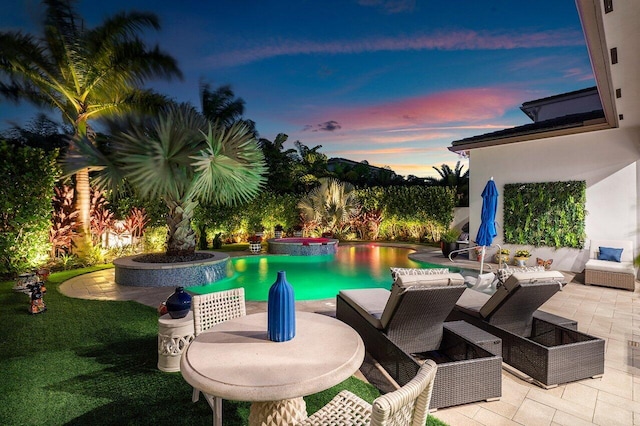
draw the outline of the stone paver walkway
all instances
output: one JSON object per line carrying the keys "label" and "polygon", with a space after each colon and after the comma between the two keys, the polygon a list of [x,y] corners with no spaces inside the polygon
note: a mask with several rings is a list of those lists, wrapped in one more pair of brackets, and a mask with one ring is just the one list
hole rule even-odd
{"label": "stone paver walkway", "polygon": [[[471,425],[640,425],[640,298],[637,285],[635,292],[592,286],[586,286],[580,283],[580,277],[566,274],[572,281],[542,306],[542,310],[576,320],[580,331],[605,339],[605,375],[600,378],[583,380],[545,390],[503,369],[502,398],[498,401],[469,404],[435,411],[434,415],[452,426]],[[104,300],[134,300],[155,308],[173,292],[171,288],[137,288],[118,286],[114,280],[114,271],[110,269],[76,277],[61,284],[60,291],[70,297]],[[478,262],[457,260],[453,265],[436,251],[426,251],[412,255],[413,259],[477,269]],[[297,302],[297,309],[335,315],[335,303],[333,298],[310,302]],[[384,390],[392,389],[376,369],[372,360],[366,359],[361,371],[368,380]],[[247,302],[247,312],[252,313],[266,310],[266,302]]]}

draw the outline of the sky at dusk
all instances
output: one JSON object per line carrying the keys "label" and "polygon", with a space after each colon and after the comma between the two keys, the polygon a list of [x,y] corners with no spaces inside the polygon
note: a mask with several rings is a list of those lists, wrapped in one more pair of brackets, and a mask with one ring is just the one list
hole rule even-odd
{"label": "sky at dusk", "polygon": [[[183,81],[151,81],[146,85],[179,101],[199,106],[199,83],[202,79],[214,88],[227,83],[245,102],[245,118],[255,121],[259,136],[271,140],[280,132],[288,135],[287,149],[297,140],[308,146],[322,145],[320,151],[330,157],[340,157],[390,168],[400,175],[434,176],[433,166],[454,165],[460,158],[446,149],[455,140],[531,122],[518,108],[524,102],[595,85],[575,3],[571,0],[539,0],[535,2],[500,0],[413,1],[409,0],[326,0],[320,1],[218,0],[214,1],[112,0],[103,2],[79,0],[75,6],[91,28],[107,17],[124,10],[152,11],[160,18],[162,30],[145,32],[145,38],[176,58],[185,77]],[[0,30],[19,30],[40,36],[42,6],[38,0],[10,0],[0,6]],[[0,129],[6,129],[10,122],[23,123],[34,116],[33,109],[0,101]]]}

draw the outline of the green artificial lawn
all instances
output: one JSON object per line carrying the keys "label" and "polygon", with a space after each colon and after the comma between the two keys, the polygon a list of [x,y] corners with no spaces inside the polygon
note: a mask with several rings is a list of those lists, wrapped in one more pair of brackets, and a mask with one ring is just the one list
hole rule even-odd
{"label": "green artificial lawn", "polygon": [[[155,309],[135,302],[99,301],[67,298],[58,291],[59,284],[73,276],[101,269],[95,267],[51,274],[44,299],[47,306],[47,312],[35,315],[28,314],[29,296],[12,291],[13,281],[0,283],[0,425],[112,425],[116,424],[139,425],[211,425],[212,413],[203,397],[198,403],[191,403],[192,389],[178,373],[165,373],[157,370],[157,313]],[[342,389],[348,389],[371,403],[379,394],[376,388],[353,377],[330,389],[305,398],[308,412],[313,413]],[[224,400],[223,405],[224,426],[247,425],[249,403]],[[427,425],[445,425],[430,415]]]}

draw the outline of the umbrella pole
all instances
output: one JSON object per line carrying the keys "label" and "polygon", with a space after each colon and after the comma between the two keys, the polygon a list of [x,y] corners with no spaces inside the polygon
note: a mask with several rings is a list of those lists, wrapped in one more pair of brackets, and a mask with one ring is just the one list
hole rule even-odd
{"label": "umbrella pole", "polygon": [[481,259],[480,272],[478,273],[482,274],[483,272],[483,266],[485,254],[486,246],[482,246]]}

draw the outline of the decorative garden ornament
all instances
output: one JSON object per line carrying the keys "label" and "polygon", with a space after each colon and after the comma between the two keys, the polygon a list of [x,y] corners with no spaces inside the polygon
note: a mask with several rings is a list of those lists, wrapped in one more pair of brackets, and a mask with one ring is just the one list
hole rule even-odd
{"label": "decorative garden ornament", "polygon": [[185,317],[191,309],[191,295],[184,291],[184,287],[177,287],[174,293],[167,298],[165,303],[167,311],[172,319],[177,319]]}
{"label": "decorative garden ornament", "polygon": [[273,341],[278,342],[282,342],[290,340],[295,336],[295,298],[293,289],[286,279],[285,271],[278,271],[276,280],[269,290],[268,301],[268,338]]}

